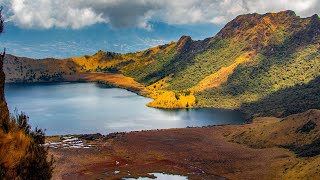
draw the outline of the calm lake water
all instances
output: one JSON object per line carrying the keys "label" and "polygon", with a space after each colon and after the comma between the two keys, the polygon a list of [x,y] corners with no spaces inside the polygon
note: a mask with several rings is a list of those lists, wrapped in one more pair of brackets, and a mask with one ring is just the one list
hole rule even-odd
{"label": "calm lake water", "polygon": [[241,113],[229,110],[213,109],[170,110],[166,110],[151,108],[144,105],[153,100],[139,96],[129,91],[117,88],[104,88],[95,83],[57,83],[53,84],[7,84],[5,89],[6,97],[10,111],[13,112],[16,108],[20,111],[24,112],[29,116],[32,127],[38,127],[46,129],[46,135],[78,134],[91,133],[96,133],[107,134],[111,132],[174,128],[193,126],[220,125],[225,124],[240,124],[244,123],[244,119]]}

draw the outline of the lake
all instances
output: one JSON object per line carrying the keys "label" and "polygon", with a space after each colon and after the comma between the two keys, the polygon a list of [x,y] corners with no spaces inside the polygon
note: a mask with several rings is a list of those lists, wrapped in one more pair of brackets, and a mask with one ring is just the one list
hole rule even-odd
{"label": "lake", "polygon": [[159,129],[178,128],[196,126],[218,125],[229,124],[241,124],[245,122],[243,115],[235,111],[219,109],[200,109],[166,110],[147,107],[146,104],[152,101],[152,99],[140,96],[126,90],[117,88],[105,88],[95,83],[39,83],[35,84],[6,84],[5,90],[7,103],[11,113],[17,108],[19,112],[23,110],[30,118],[30,124],[34,127],[39,127],[46,130],[46,135],[80,134],[91,133],[96,133],[107,134],[113,132]]}

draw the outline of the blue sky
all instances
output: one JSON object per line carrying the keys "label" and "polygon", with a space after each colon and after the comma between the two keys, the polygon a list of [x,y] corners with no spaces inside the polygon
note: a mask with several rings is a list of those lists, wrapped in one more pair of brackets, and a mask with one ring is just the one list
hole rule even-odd
{"label": "blue sky", "polygon": [[108,24],[100,23],[78,29],[66,28],[34,29],[29,29],[18,27],[11,23],[7,23],[5,29],[4,33],[0,35],[0,48],[6,47],[8,53],[20,56],[35,58],[44,58],[48,57],[63,58],[74,56],[82,56],[86,54],[90,55],[95,53],[99,50],[117,52],[121,53],[134,52],[158,45],[169,43],[172,41],[176,41],[183,35],[190,35],[194,40],[210,37],[217,33],[221,26],[210,24],[186,25],[169,25],[165,23],[156,22],[152,22],[152,30],[134,27],[114,29]]}
{"label": "blue sky", "polygon": [[320,0],[203,0],[93,0],[0,0],[0,4],[4,6],[4,13],[6,20],[6,26],[5,33],[0,35],[0,48],[7,47],[8,52],[16,55],[37,58],[54,57],[61,58],[73,56],[81,56],[85,54],[93,54],[99,50],[121,52],[121,53],[138,51],[153,46],[178,40],[181,35],[189,35],[194,39],[201,39],[212,36],[219,30],[229,21],[238,15],[243,14],[256,12],[260,13],[273,12],[277,12],[283,10],[293,10],[300,16],[305,17],[320,13]]}

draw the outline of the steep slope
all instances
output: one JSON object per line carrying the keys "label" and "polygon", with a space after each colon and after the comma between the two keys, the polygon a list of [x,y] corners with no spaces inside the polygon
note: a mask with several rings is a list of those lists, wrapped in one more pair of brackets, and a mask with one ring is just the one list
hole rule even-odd
{"label": "steep slope", "polygon": [[199,92],[203,91],[207,89],[211,89],[219,86],[224,83],[228,80],[228,78],[240,64],[244,63],[249,62],[252,60],[251,57],[253,53],[251,52],[246,52],[244,53],[236,59],[234,63],[226,67],[222,67],[221,69],[214,73],[206,77],[197,84],[196,86],[192,87],[192,90]]}
{"label": "steep slope", "polygon": [[[100,51],[94,55],[64,60],[40,60],[34,61],[23,58],[17,58],[15,63],[10,60],[5,62],[5,71],[10,81],[41,81],[64,80],[64,75],[74,75],[87,72],[117,73],[133,78],[138,82],[146,86],[150,97],[156,99],[150,106],[165,108],[206,107],[240,108],[250,113],[257,111],[262,115],[266,114],[261,109],[251,108],[254,106],[264,108],[261,106],[257,106],[254,102],[268,101],[268,97],[277,92],[291,87],[304,85],[316,79],[320,74],[320,18],[316,15],[306,18],[301,18],[292,11],[284,11],[277,13],[240,15],[230,22],[214,37],[194,42],[189,36],[183,36],[176,42],[159,46],[135,53],[121,54]],[[287,115],[284,110],[288,102],[281,102],[277,106],[282,112],[272,111],[273,115],[283,116]],[[301,109],[295,110],[295,113],[304,111],[308,108],[320,108],[320,101],[311,106]],[[20,67],[20,71],[27,71],[15,77],[11,71]],[[302,91],[306,95],[317,90],[317,86],[312,86],[310,91]],[[294,95],[297,91],[292,91],[288,96]],[[300,103],[301,99],[297,99],[296,104]]]}
{"label": "steep slope", "polygon": [[241,108],[249,114],[255,114],[258,116],[278,116],[283,117],[292,114],[294,114],[309,110],[310,109],[319,109],[320,95],[320,77],[318,77],[305,84],[303,83],[290,87],[278,90],[261,99],[257,101],[242,104]]}
{"label": "steep slope", "polygon": [[[294,86],[306,84],[320,75],[319,31],[320,31],[319,19],[317,15],[304,19],[296,16],[290,11],[275,14],[257,15],[250,15],[261,22],[246,25],[246,21],[241,21],[242,15],[226,25],[225,29],[231,29],[227,34],[225,30],[216,35],[225,38],[232,37],[232,41],[249,42],[247,48],[255,51],[255,55],[252,59],[250,63],[244,63],[239,65],[225,83],[218,87],[206,90],[197,94],[200,106],[238,107],[242,104],[258,101],[264,98],[267,100],[268,95],[280,90]],[[319,102],[311,108],[320,108]],[[310,92],[301,90],[307,94]],[[281,104],[284,108],[287,104]],[[256,22],[252,20],[249,22]],[[306,109],[298,111],[301,112]]]}

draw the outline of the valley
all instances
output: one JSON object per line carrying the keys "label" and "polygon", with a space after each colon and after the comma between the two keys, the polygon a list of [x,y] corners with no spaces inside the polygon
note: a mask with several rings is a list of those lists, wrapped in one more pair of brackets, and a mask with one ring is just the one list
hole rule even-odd
{"label": "valley", "polygon": [[[320,81],[320,19],[318,15],[304,18],[298,16],[292,11],[283,11],[276,13],[257,14],[257,13],[241,15],[231,21],[215,36],[195,41],[188,36],[182,36],[178,41],[137,52],[124,54],[100,51],[91,56],[73,57],[62,59],[32,59],[7,54],[2,64],[7,83],[96,82],[101,86],[123,88],[145,97],[152,98],[153,102],[145,103],[149,107],[169,109],[221,108],[242,111],[250,123],[238,125],[208,126],[200,127],[134,131],[126,133],[113,133],[87,139],[83,139],[96,146],[89,148],[56,148],[49,150],[49,155],[53,155],[56,161],[52,179],[86,179],[90,178],[117,179],[128,177],[135,178],[149,176],[148,173],[160,172],[181,175],[194,179],[315,179],[319,177],[320,151],[319,147],[320,129]],[[13,131],[1,132],[0,143],[4,166],[14,174],[17,167],[23,166],[24,161],[19,161],[26,153],[31,160],[33,151],[25,153],[24,150],[28,147],[38,148],[43,146],[28,146],[40,138],[44,140],[42,132],[30,132],[30,127],[24,129],[25,121],[9,120],[9,114],[3,92],[4,80],[1,75],[0,108],[3,129],[10,127]],[[8,158],[5,151],[9,149],[9,153],[18,152],[16,158]],[[58,140],[62,137],[46,137],[46,142]],[[17,140],[17,146],[7,143],[9,138]],[[46,163],[51,163],[44,160],[45,167],[50,168]]]}

